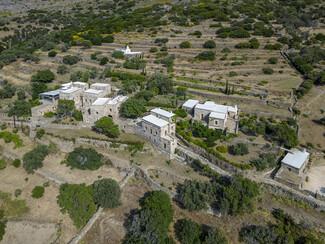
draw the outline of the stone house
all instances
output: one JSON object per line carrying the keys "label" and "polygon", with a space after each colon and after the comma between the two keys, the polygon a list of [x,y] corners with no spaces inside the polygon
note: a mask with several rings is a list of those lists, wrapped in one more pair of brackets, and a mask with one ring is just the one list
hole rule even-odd
{"label": "stone house", "polygon": [[73,100],[77,109],[83,113],[84,121],[87,124],[92,124],[96,121],[102,117],[106,116],[110,116],[114,119],[118,117],[118,112],[120,105],[129,97],[123,96],[118,96],[114,98],[109,98],[111,90],[111,86],[109,84],[101,83],[95,83],[90,86],[86,83],[82,82],[69,82],[61,85],[61,89],[56,90],[40,94],[39,96],[42,100],[43,104],[32,109],[32,121],[39,121],[40,118],[43,117],[45,112],[55,112],[57,108],[58,99],[67,100]]}
{"label": "stone house", "polygon": [[176,125],[172,122],[171,117],[175,115],[167,111],[159,109],[153,109],[150,115],[143,117],[136,130],[136,134],[148,141],[149,141],[163,152],[172,157],[175,152],[177,145],[177,139],[175,136],[175,131]]}
{"label": "stone house", "polygon": [[105,116],[109,116],[113,118],[113,119],[117,119],[119,114],[119,108],[122,103],[129,97],[126,96],[118,96],[114,98],[99,98],[94,101],[91,105],[86,107],[86,109],[83,113],[83,118],[85,123],[87,123],[94,124],[96,121]]}
{"label": "stone house", "polygon": [[239,120],[238,113],[237,105],[233,106],[222,105],[216,104],[211,101],[207,101],[201,105],[198,100],[194,100],[190,99],[183,104],[182,107],[184,109],[193,116],[194,119],[200,121],[211,129],[219,129],[223,130],[227,129],[227,131],[233,133],[237,133]]}
{"label": "stone house", "polygon": [[305,149],[301,151],[297,149],[291,149],[282,160],[281,162],[281,166],[277,173],[276,172],[275,179],[278,181],[286,185],[295,189],[301,189],[302,186],[305,181],[306,175],[305,169],[308,164],[310,155]]}
{"label": "stone house", "polygon": [[301,175],[303,172],[308,162],[310,155],[305,149],[302,151],[301,151],[297,149],[292,149],[291,151],[287,153],[285,157],[282,159],[281,164],[282,162],[281,167],[282,167],[290,172],[292,172],[298,175]]}

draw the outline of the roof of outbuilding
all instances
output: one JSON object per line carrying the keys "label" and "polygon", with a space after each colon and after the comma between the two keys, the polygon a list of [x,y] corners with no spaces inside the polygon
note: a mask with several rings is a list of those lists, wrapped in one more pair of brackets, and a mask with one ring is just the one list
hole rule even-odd
{"label": "roof of outbuilding", "polygon": [[190,99],[186,101],[182,106],[192,108],[200,102],[197,100]]}

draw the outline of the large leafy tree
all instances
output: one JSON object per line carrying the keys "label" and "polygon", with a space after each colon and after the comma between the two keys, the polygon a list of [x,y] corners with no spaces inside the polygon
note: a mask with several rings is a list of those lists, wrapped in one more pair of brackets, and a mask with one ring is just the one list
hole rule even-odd
{"label": "large leafy tree", "polygon": [[93,197],[93,186],[87,186],[84,184],[62,184],[60,187],[60,193],[57,198],[58,198],[57,202],[61,208],[61,212],[64,213],[68,212],[76,227],[79,228],[85,225],[87,222],[96,211],[97,207],[94,202]]}
{"label": "large leafy tree", "polygon": [[75,109],[76,109],[75,104],[73,100],[65,100],[59,99],[58,103],[57,112],[58,117],[61,117],[72,116]]}
{"label": "large leafy tree", "polygon": [[147,87],[150,91],[151,90],[154,88],[158,88],[159,90],[159,94],[167,94],[173,92],[173,81],[167,76],[162,73],[158,72],[153,75],[151,79],[148,83]]}
{"label": "large leafy tree", "polygon": [[114,208],[120,205],[121,205],[120,199],[122,191],[121,190],[118,183],[115,180],[107,178],[94,182],[94,191],[93,189],[94,197],[94,201],[99,205],[104,208]]}
{"label": "large leafy tree", "polygon": [[95,150],[91,148],[84,148],[80,146],[80,147],[74,149],[74,151],[70,152],[65,162],[67,166],[71,166],[71,168],[77,168],[83,170],[89,169],[92,170],[96,170],[100,168],[103,164],[101,160],[103,157],[103,155],[99,153]]}
{"label": "large leafy tree", "polygon": [[154,191],[148,196],[142,200],[142,207],[140,211],[134,215],[133,215],[127,228],[128,230],[128,234],[124,241],[124,242],[129,244],[134,243],[146,243],[150,244],[159,243],[174,243],[173,241],[167,234],[169,226],[173,219],[173,211],[170,198],[165,192],[161,191]]}
{"label": "large leafy tree", "polygon": [[111,117],[105,116],[106,117],[102,117],[102,118],[95,122],[94,129],[102,133],[104,133],[110,137],[117,138],[120,134],[118,125],[116,125]]}
{"label": "large leafy tree", "polygon": [[145,107],[146,102],[142,99],[130,98],[121,105],[121,109],[120,110],[122,115],[123,115],[129,118],[136,118],[141,116],[147,111]]}
{"label": "large leafy tree", "polygon": [[34,173],[34,171],[43,166],[43,161],[45,157],[49,154],[49,150],[47,146],[43,145],[39,145],[30,151],[24,154],[23,159],[23,166],[27,173]]}
{"label": "large leafy tree", "polygon": [[40,82],[34,82],[31,84],[32,90],[32,99],[37,99],[39,94],[46,91],[47,87],[48,86],[44,83]]}
{"label": "large leafy tree", "polygon": [[52,81],[55,77],[54,73],[47,69],[48,70],[38,70],[36,74],[32,76],[31,81],[34,82],[41,82],[48,83]]}

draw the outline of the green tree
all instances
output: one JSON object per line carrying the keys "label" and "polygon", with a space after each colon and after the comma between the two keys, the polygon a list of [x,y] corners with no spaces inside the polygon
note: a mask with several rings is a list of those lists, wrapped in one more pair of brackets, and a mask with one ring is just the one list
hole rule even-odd
{"label": "green tree", "polygon": [[191,48],[191,43],[187,41],[184,41],[178,46],[183,49],[187,48]]}
{"label": "green tree", "polygon": [[232,153],[235,155],[245,155],[249,153],[249,151],[248,146],[244,143],[239,143],[235,144],[232,148]]}
{"label": "green tree", "polygon": [[216,48],[216,43],[214,41],[210,40],[206,41],[203,45],[203,48],[212,49]]}
{"label": "green tree", "polygon": [[104,208],[114,208],[121,205],[120,199],[122,192],[119,185],[116,181],[112,179],[107,178],[105,179],[99,180],[95,182],[94,183],[94,191],[93,189],[95,203],[99,205]]}
{"label": "green tree", "polygon": [[66,65],[59,65],[57,69],[57,74],[61,74],[62,75],[66,74],[68,71],[68,69]]}
{"label": "green tree", "polygon": [[112,57],[116,58],[117,59],[123,59],[125,56],[123,52],[121,51],[114,51],[112,55]]}
{"label": "green tree", "polygon": [[48,55],[50,57],[55,57],[57,54],[57,52],[53,50],[49,52]]}
{"label": "green tree", "polygon": [[62,184],[60,187],[60,193],[57,198],[58,198],[57,203],[62,208],[61,211],[64,215],[67,211],[68,212],[76,227],[79,228],[85,225],[92,216],[96,211],[97,207],[94,202],[93,197],[93,186],[87,186],[84,184]]}
{"label": "green tree", "polygon": [[73,65],[77,63],[81,60],[79,57],[70,55],[67,55],[63,57],[62,61],[64,64]]}
{"label": "green tree", "polygon": [[34,171],[43,166],[43,161],[45,157],[49,154],[49,150],[47,146],[43,145],[39,145],[30,151],[24,154],[23,157],[23,166],[27,173],[34,173]]}
{"label": "green tree", "polygon": [[70,166],[73,170],[73,168],[77,168],[83,170],[89,169],[90,170],[96,170],[100,168],[103,164],[102,161],[103,155],[99,153],[94,149],[90,148],[84,148],[80,146],[80,147],[74,149],[74,151],[70,152],[65,162],[67,166]]}
{"label": "green tree", "polygon": [[76,108],[75,109],[75,104],[73,100],[65,100],[59,99],[58,101],[57,114],[59,118],[63,118],[67,116],[73,116],[73,114]]}
{"label": "green tree", "polygon": [[36,74],[32,76],[31,81],[34,82],[39,82],[48,83],[52,81],[55,77],[54,73],[47,69],[48,70],[38,70]]}
{"label": "green tree", "polygon": [[173,81],[167,76],[162,73],[155,73],[152,77],[147,86],[148,90],[151,90],[156,87],[159,89],[159,94],[164,95],[162,94],[167,94],[173,92]]}
{"label": "green tree", "polygon": [[35,186],[33,190],[32,191],[32,197],[35,198],[42,198],[45,190],[43,186]]}
{"label": "green tree", "polygon": [[190,220],[184,219],[180,220],[178,220],[175,225],[175,228],[176,234],[181,243],[186,244],[194,244],[194,243],[198,244],[202,243],[201,239],[203,234],[203,227],[199,224]]}
{"label": "green tree", "polygon": [[94,128],[95,130],[100,132],[101,133],[105,133],[107,136],[115,138],[119,136],[120,134],[119,130],[118,125],[114,124],[113,119],[110,117],[107,116],[103,117],[95,122]]}
{"label": "green tree", "polygon": [[217,228],[210,228],[208,231],[208,232],[205,237],[203,244],[226,244],[228,243],[227,239],[223,233]]}
{"label": "green tree", "polygon": [[128,100],[123,103],[122,103],[120,111],[121,111],[121,114],[129,118],[135,118],[140,117],[147,111],[145,105],[146,104],[145,100],[142,99],[130,98]]}
{"label": "green tree", "polygon": [[26,95],[24,90],[20,89],[19,89],[17,93],[18,99],[19,100],[25,100],[26,99]]}
{"label": "green tree", "polygon": [[214,61],[215,59],[215,52],[211,51],[205,51],[203,52],[202,52],[195,57],[197,59],[203,61]]}
{"label": "green tree", "polygon": [[39,94],[46,91],[47,87],[48,86],[44,83],[40,82],[34,82],[31,84],[32,90],[32,98],[33,100],[37,99]]}
{"label": "green tree", "polygon": [[107,64],[108,60],[108,58],[107,57],[103,57],[100,59],[100,63],[98,64],[103,65]]}

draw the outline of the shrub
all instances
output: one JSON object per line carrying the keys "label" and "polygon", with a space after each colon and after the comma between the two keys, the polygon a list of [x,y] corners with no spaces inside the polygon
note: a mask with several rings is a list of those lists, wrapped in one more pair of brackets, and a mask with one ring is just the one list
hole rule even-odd
{"label": "shrub", "polygon": [[228,151],[228,150],[227,146],[222,145],[218,147],[217,146],[217,151],[221,152],[222,153],[227,153]]}
{"label": "shrub", "polygon": [[106,57],[102,57],[100,60],[100,64],[99,62],[100,65],[104,65],[108,63],[108,58]]}
{"label": "shrub", "polygon": [[231,50],[228,48],[224,48],[220,51],[223,53],[231,53]]}
{"label": "shrub", "polygon": [[101,160],[103,157],[103,155],[99,153],[95,150],[91,148],[84,148],[80,146],[80,147],[74,149],[74,151],[70,152],[65,162],[67,166],[71,166],[72,169],[77,168],[83,170],[89,169],[90,170],[96,170],[100,168],[103,164]]}
{"label": "shrub", "polygon": [[214,61],[215,59],[215,52],[211,51],[205,51],[203,52],[202,52],[195,57],[196,59],[204,61]]}
{"label": "shrub", "polygon": [[203,45],[203,48],[211,49],[216,48],[216,43],[214,41],[210,40],[206,41]]}
{"label": "shrub", "polygon": [[176,115],[177,117],[186,118],[188,114],[186,110],[181,108],[179,109],[177,109],[173,111]]}
{"label": "shrub", "polygon": [[79,57],[70,55],[65,55],[67,56],[64,56],[62,60],[64,64],[73,65],[77,63],[81,60]]}
{"label": "shrub", "polygon": [[57,69],[57,74],[61,74],[62,75],[66,74],[68,71],[68,69],[66,65],[59,65]]}
{"label": "shrub", "polygon": [[120,199],[122,191],[121,190],[119,185],[115,180],[111,179],[104,179],[94,182],[94,188],[93,193],[95,203],[99,205],[104,208],[114,208],[120,205],[121,205]]}
{"label": "shrub", "polygon": [[21,161],[19,159],[15,159],[12,164],[15,168],[19,168],[21,164]]}
{"label": "shrub", "polygon": [[114,51],[112,55],[112,57],[116,58],[117,59],[123,59],[125,56],[123,52],[121,51]]}
{"label": "shrub", "polygon": [[150,51],[151,53],[155,53],[158,52],[158,48],[156,47],[151,47]]}
{"label": "shrub", "polygon": [[0,160],[0,170],[2,170],[6,168],[7,164],[6,160],[3,158],[1,159]]}
{"label": "shrub", "polygon": [[282,45],[278,43],[276,44],[266,44],[264,48],[264,49],[271,50],[280,50],[282,47]]}
{"label": "shrub", "polygon": [[16,189],[14,193],[14,195],[16,198],[20,196],[22,192],[22,190],[20,189]]}
{"label": "shrub", "polygon": [[274,70],[270,68],[263,68],[262,71],[264,74],[273,74],[274,72]]}
{"label": "shrub", "polygon": [[237,143],[236,145],[232,146],[232,153],[235,155],[245,155],[249,153],[249,150],[247,145],[243,143]]}
{"label": "shrub", "polygon": [[270,58],[269,58],[267,62],[267,63],[272,64],[277,64],[278,63],[278,59],[274,57]]}
{"label": "shrub", "polygon": [[45,130],[43,129],[39,129],[41,130],[37,130],[36,132],[36,136],[39,140],[40,139],[44,136],[45,132]]}
{"label": "shrub", "polygon": [[50,57],[55,57],[57,54],[57,52],[53,50],[49,52],[48,55]]}
{"label": "shrub", "polygon": [[35,198],[42,198],[45,190],[43,186],[36,186],[32,191],[32,197]]}
{"label": "shrub", "polygon": [[187,48],[191,48],[191,43],[187,41],[184,41],[178,46],[183,49]]}

